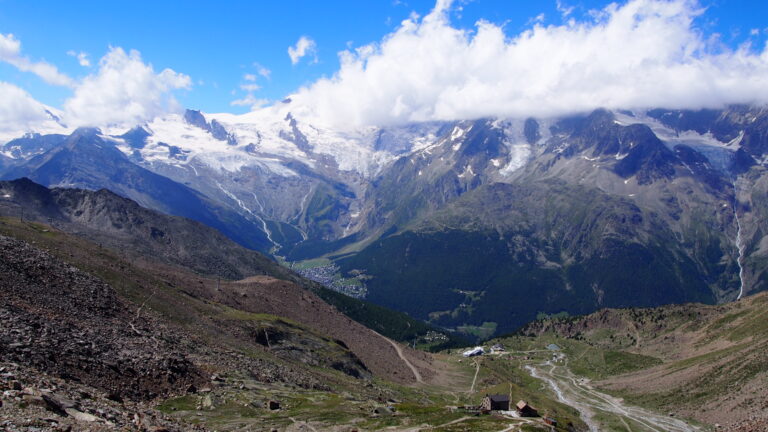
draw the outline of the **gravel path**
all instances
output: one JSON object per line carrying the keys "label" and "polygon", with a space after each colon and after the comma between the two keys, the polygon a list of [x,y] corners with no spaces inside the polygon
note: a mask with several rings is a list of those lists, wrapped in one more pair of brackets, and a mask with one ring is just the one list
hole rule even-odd
{"label": "gravel path", "polygon": [[403,352],[402,348],[399,344],[388,338],[380,334],[378,335],[391,344],[396,351],[401,360],[409,367],[415,377],[415,378],[418,383],[424,383],[423,379],[420,373],[416,367],[407,359]]}
{"label": "gravel path", "polygon": [[[567,370],[567,359],[565,365],[559,365],[552,361],[547,361],[542,364],[534,366],[529,365],[525,367],[533,377],[545,381],[553,390],[559,401],[576,409],[580,412],[582,419],[589,427],[590,431],[597,432],[603,430],[603,426],[596,419],[596,415],[600,412],[615,416],[622,422],[628,431],[633,432],[645,431],[656,432],[694,432],[700,430],[683,421],[665,416],[637,407],[625,405],[623,401],[609,395],[595,390]],[[627,419],[639,427],[630,428]]]}

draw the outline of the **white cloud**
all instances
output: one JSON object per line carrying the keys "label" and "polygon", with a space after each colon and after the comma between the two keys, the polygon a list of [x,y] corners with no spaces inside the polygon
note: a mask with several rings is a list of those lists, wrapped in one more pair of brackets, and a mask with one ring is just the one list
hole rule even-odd
{"label": "white cloud", "polygon": [[0,132],[12,132],[25,131],[48,119],[45,106],[34,99],[25,91],[18,87],[12,84],[4,82],[0,82]]}
{"label": "white cloud", "polygon": [[253,92],[258,90],[262,87],[257,84],[256,84],[250,83],[252,84],[241,84],[240,87],[243,90],[249,92]]}
{"label": "white cloud", "polygon": [[291,60],[292,64],[296,64],[304,57],[310,55],[314,56],[313,62],[317,63],[316,50],[316,45],[315,41],[305,36],[301,36],[295,45],[295,46],[288,48],[288,53]]}
{"label": "white cloud", "polygon": [[84,52],[79,52],[79,53],[73,50],[67,51],[67,55],[74,57],[77,59],[80,66],[86,67],[90,67],[91,65],[90,59],[88,58],[88,54]]}
{"label": "white cloud", "polygon": [[580,21],[573,18],[560,26],[534,23],[532,27],[516,35],[506,35],[501,27],[484,21],[478,22],[472,32],[451,27],[447,12],[451,1],[439,0],[432,12],[421,20],[413,16],[380,42],[340,53],[341,68],[330,78],[323,78],[291,95],[294,114],[335,125],[380,125],[415,121],[465,119],[484,117],[550,117],[588,111],[597,107],[616,108],[642,108],[649,107],[688,108],[715,107],[730,103],[768,102],[768,49],[756,54],[746,46],[736,50],[728,50],[696,28],[693,22],[703,11],[694,0],[631,0],[621,5],[612,4]]}
{"label": "white cloud", "polygon": [[[256,82],[260,76],[264,78],[269,79],[271,71],[257,63],[253,63],[253,65],[256,69],[256,73],[247,73],[242,76],[245,83],[240,83],[239,88],[247,93],[243,97],[230,102],[230,105],[235,106],[247,106],[254,110],[260,108],[269,103],[270,100],[258,98],[253,93],[261,89],[261,85],[257,84]],[[237,93],[234,89],[230,94],[234,95]]]}
{"label": "white cloud", "polygon": [[180,109],[172,94],[173,90],[191,88],[191,78],[169,69],[156,73],[151,65],[144,63],[138,51],[132,50],[127,54],[122,48],[110,48],[109,52],[99,61],[99,68],[97,73],[87,76],[76,88],[73,96],[64,103],[68,121],[76,124],[96,126],[127,123],[134,124],[142,122],[171,111]]}
{"label": "white cloud", "polygon": [[267,79],[269,79],[271,75],[271,70],[265,67],[258,63],[253,63],[253,65],[256,69],[258,74]]}
{"label": "white cloud", "polygon": [[249,106],[253,111],[266,105],[271,101],[264,99],[256,98],[252,93],[248,93],[244,98],[235,100],[229,103],[233,106]]}
{"label": "white cloud", "polygon": [[13,34],[4,34],[0,33],[0,60],[10,64],[22,71],[26,72],[30,72],[38,76],[48,83],[54,85],[72,87],[74,86],[74,82],[71,78],[60,72],[55,66],[43,61],[34,62],[27,57],[21,54],[21,44],[19,40],[15,38]]}
{"label": "white cloud", "polygon": [[569,17],[573,12],[575,8],[574,6],[569,6],[560,0],[556,0],[556,8],[558,12],[560,12],[561,15],[564,19]]}

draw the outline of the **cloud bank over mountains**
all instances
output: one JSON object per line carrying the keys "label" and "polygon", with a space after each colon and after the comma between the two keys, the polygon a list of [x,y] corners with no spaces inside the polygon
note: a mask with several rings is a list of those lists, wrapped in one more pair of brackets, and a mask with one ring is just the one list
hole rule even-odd
{"label": "cloud bank over mountains", "polygon": [[172,95],[173,90],[190,88],[192,84],[189,76],[167,69],[156,73],[151,65],[144,63],[138,51],[133,50],[127,53],[121,48],[111,48],[107,54],[100,60],[98,72],[83,79],[76,88],[73,96],[65,102],[64,109],[67,119],[79,125],[100,125],[124,123],[139,123],[170,111],[178,111],[180,107]]}
{"label": "cloud bank over mountains", "polygon": [[[595,108],[703,108],[735,103],[768,103],[768,48],[743,45],[733,50],[696,26],[696,19],[705,12],[696,0],[632,0],[595,10],[579,20],[570,15],[564,25],[545,25],[541,19],[532,19],[529,28],[517,34],[508,34],[502,26],[481,20],[470,30],[456,28],[451,22],[452,0],[438,0],[433,10],[423,18],[413,15],[380,41],[339,53],[340,69],[332,76],[319,79],[291,93],[290,109],[296,117],[339,128],[436,120],[472,119],[483,117],[551,117],[589,111]],[[33,73],[51,85],[71,88],[72,94],[56,112],[70,126],[98,126],[139,123],[181,108],[173,93],[193,87],[191,77],[168,68],[158,72],[136,52],[113,46],[83,78],[71,78],[46,61],[34,61],[22,53],[21,42],[12,35],[0,35],[0,59],[22,71]],[[0,81],[0,131],[32,129],[37,121],[50,120],[45,107],[24,90],[11,83]],[[231,103],[263,110],[265,101],[254,96],[256,74],[246,74],[242,87],[248,95]],[[316,43],[303,36],[288,52],[291,63],[316,56]],[[77,57],[84,66],[91,64],[83,52]],[[258,73],[269,79],[269,69]]]}
{"label": "cloud bank over mountains", "polygon": [[450,1],[441,0],[428,16],[406,20],[382,41],[340,53],[341,68],[333,77],[321,79],[290,96],[306,115],[334,125],[382,125],[417,121],[465,119],[484,117],[549,117],[588,111],[597,107],[616,108],[642,108],[653,107],[686,108],[714,107],[732,103],[768,103],[768,49],[744,46],[730,51],[714,37],[705,35],[694,26],[694,19],[703,12],[697,2],[689,0],[632,0],[621,5],[613,4],[590,13],[591,18],[581,21],[571,18],[564,26],[533,24],[531,28],[513,36],[506,35],[502,27],[481,20],[471,32],[452,27],[449,18]]}
{"label": "cloud bank over mountains", "polygon": [[18,87],[8,83],[0,82],[0,132],[5,131],[24,131],[33,128],[38,124],[45,121],[48,117],[45,107],[34,99],[25,91]]}
{"label": "cloud bank over mountains", "polygon": [[[13,131],[33,129],[35,124],[52,119],[45,110],[56,111],[69,126],[104,126],[116,124],[137,124],[172,111],[177,111],[181,108],[173,96],[174,90],[191,88],[192,84],[189,76],[167,69],[155,73],[153,66],[143,61],[139,52],[135,50],[127,52],[121,48],[110,47],[106,55],[100,60],[96,71],[79,80],[63,75],[56,67],[45,62],[34,62],[21,54],[20,43],[11,35],[0,34],[0,60],[10,64],[22,71],[34,73],[50,84],[72,88],[74,94],[64,102],[63,111],[48,107],[35,100],[27,92],[13,84],[0,81],[0,131]],[[79,55],[80,63],[86,56]]]}

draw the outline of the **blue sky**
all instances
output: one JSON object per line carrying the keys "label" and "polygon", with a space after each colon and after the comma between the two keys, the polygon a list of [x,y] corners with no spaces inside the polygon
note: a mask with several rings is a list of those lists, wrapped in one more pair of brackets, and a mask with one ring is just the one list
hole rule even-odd
{"label": "blue sky", "polygon": [[[435,5],[435,1],[340,1],[336,0],[261,2],[137,1],[127,2],[95,1],[50,1],[0,0],[0,33],[13,35],[21,42],[23,54],[35,61],[45,61],[57,67],[62,73],[77,79],[94,72],[98,62],[111,46],[138,50],[144,62],[151,63],[156,71],[166,68],[188,75],[192,81],[192,88],[176,91],[175,96],[182,105],[209,111],[245,112],[248,106],[231,106],[233,100],[244,97],[247,92],[239,87],[244,84],[257,84],[261,89],[252,92],[255,97],[276,100],[324,76],[332,76],[339,68],[338,51],[382,40],[414,12],[424,17]],[[480,18],[502,26],[509,37],[531,27],[534,18],[544,13],[544,24],[560,24],[568,18],[582,18],[587,10],[604,7],[609,2],[593,0],[563,0],[559,6],[555,1],[474,0],[453,3],[450,15],[451,23],[455,28],[472,29]],[[762,49],[768,25],[768,3],[764,0],[704,0],[705,14],[697,18],[696,25],[705,34],[720,33],[722,41],[734,47],[751,39],[757,49]],[[37,76],[4,63],[0,67],[0,80],[19,86],[43,103],[60,107],[73,92],[69,88],[47,84]],[[294,65],[286,52],[303,35],[316,42],[316,55],[309,55]],[[87,53],[91,66],[83,68],[69,52]],[[254,63],[270,70],[269,77],[260,76]],[[255,74],[255,82],[244,81],[244,74]],[[562,16],[566,8],[574,8],[566,19]],[[759,35],[749,35],[753,29],[759,30]]]}

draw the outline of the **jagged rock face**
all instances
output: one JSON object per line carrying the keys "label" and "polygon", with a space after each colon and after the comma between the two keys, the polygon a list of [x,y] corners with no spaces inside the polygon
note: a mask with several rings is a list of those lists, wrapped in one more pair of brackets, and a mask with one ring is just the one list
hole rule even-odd
{"label": "jagged rock face", "polygon": [[186,110],[184,117],[184,121],[190,125],[195,126],[208,132],[217,140],[225,141],[231,145],[237,145],[237,140],[235,136],[227,131],[223,125],[214,119],[209,123],[200,111]]}
{"label": "jagged rock face", "polygon": [[624,180],[635,176],[639,184],[649,184],[658,179],[669,179],[674,175],[675,165],[679,165],[672,151],[664,145],[648,126],[639,124],[624,126],[616,124],[613,114],[599,109],[585,119],[576,119],[561,121],[555,125],[553,133],[562,137],[550,140],[548,150],[569,158],[579,155],[594,159],[613,157],[617,160],[612,167],[612,171]]}
{"label": "jagged rock face", "polygon": [[[603,304],[623,305],[695,300],[716,301],[733,298],[738,286],[735,207],[742,221],[746,244],[744,282],[747,292],[761,290],[765,285],[762,210],[762,189],[768,126],[767,110],[757,107],[733,107],[723,110],[677,111],[660,109],[642,113],[601,111],[563,119],[482,120],[415,125],[350,132],[330,131],[292,116],[289,104],[240,118],[189,111],[183,117],[159,119],[114,139],[97,135],[89,140],[110,148],[108,160],[117,160],[119,152],[134,166],[192,188],[201,195],[193,204],[146,192],[146,182],[107,179],[82,172],[83,162],[43,164],[57,159],[62,145],[25,161],[12,160],[5,177],[29,173],[48,183],[115,186],[116,192],[163,211],[189,216],[218,228],[242,244],[297,260],[338,253],[344,271],[358,271],[372,277],[368,291],[372,299],[394,307],[389,290],[378,288],[392,272],[413,275],[398,281],[412,298],[405,310],[444,325],[481,324],[488,313],[470,313],[464,288],[433,291],[412,274],[432,274],[431,259],[440,254],[423,248],[454,246],[437,227],[440,220],[466,242],[477,242],[473,256],[542,272],[553,280],[534,286],[543,312],[555,312],[554,305],[572,311],[588,311]],[[616,271],[630,276],[633,258],[650,273],[661,266],[668,276],[663,289],[649,280],[633,287],[643,295],[630,295],[617,278],[577,276],[604,257],[623,262]],[[477,283],[472,267],[454,279],[472,281],[472,291],[481,297],[494,285],[500,295],[514,291],[512,281],[493,270],[485,282]],[[404,254],[422,247],[424,257],[407,256],[410,272],[382,264],[383,254]],[[643,220],[627,232],[606,220]],[[580,297],[589,301],[573,303],[575,280],[588,284]],[[201,201],[221,206],[201,215],[191,212]],[[440,295],[439,308],[424,310],[433,295]],[[468,202],[477,207],[474,216],[465,211]],[[528,226],[544,220],[550,229]],[[609,202],[620,206],[597,211]],[[488,243],[495,231],[499,244]],[[521,316],[504,324],[513,327]],[[556,197],[568,205],[551,203]]]}
{"label": "jagged rock face", "polygon": [[[467,188],[439,188],[447,179],[459,185],[463,171],[455,170],[451,158],[465,158],[461,144],[452,154],[434,149],[426,161],[400,159],[389,179],[390,193],[375,202],[379,213],[403,202],[403,213],[391,212],[378,221],[395,221],[396,227],[358,253],[338,260],[343,271],[364,270],[374,277],[367,283],[369,299],[445,326],[491,322],[498,324],[498,331],[509,331],[536,317],[537,313],[583,313],[607,306],[618,307],[733,298],[739,291],[733,185],[729,173],[720,171],[692,146],[662,141],[648,124],[629,124],[604,110],[587,116],[562,120],[550,126],[551,137],[532,149],[530,159],[505,179],[488,175],[488,165],[482,167]],[[438,169],[450,174],[425,181],[408,172],[425,173]],[[504,146],[496,158],[508,151]],[[492,141],[484,139],[478,144],[485,145]]]}

